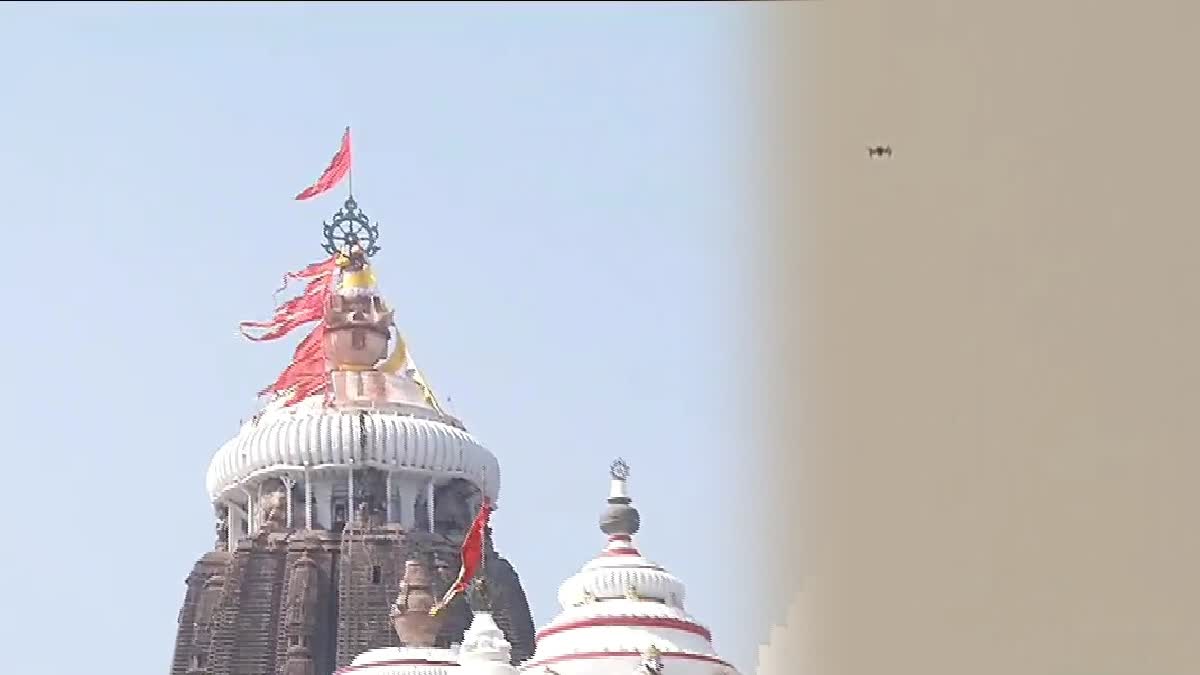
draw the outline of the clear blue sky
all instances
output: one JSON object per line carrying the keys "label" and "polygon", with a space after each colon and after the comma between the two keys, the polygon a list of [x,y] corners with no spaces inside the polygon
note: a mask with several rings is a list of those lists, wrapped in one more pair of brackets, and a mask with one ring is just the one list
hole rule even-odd
{"label": "clear blue sky", "polygon": [[416,357],[435,389],[501,459],[503,506],[495,519],[497,545],[522,574],[538,625],[554,616],[557,586],[603,546],[596,522],[607,488],[607,464],[620,454],[634,467],[631,488],[644,517],[641,547],[689,584],[689,610],[713,628],[718,649],[748,673],[768,622],[750,614],[735,516],[750,491],[738,482],[738,463],[752,460],[741,331],[749,205],[740,156],[748,127],[745,10],[724,4],[538,6],[534,5],[94,5],[0,7],[1,175],[10,295],[2,346],[8,362],[3,398],[8,522],[1,574],[6,673],[62,674],[65,659],[97,675],[167,672],[186,573],[212,542],[212,515],[202,484],[208,458],[252,410],[253,394],[283,367],[291,345],[250,345],[235,335],[238,320],[265,317],[281,274],[319,258],[320,222],[337,208],[341,193],[305,204],[290,199],[322,170],[347,123],[356,131],[355,196],[383,228],[377,272]]}

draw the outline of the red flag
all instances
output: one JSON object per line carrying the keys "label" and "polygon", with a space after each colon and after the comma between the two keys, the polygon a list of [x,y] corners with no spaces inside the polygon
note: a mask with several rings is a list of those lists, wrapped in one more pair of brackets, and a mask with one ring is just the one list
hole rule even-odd
{"label": "red flag", "polygon": [[306,200],[321,194],[335,187],[347,174],[351,167],[351,143],[350,128],[346,127],[340,147],[323,173],[314,184],[305,189],[296,196],[295,200]]}
{"label": "red flag", "polygon": [[325,374],[325,353],[324,349],[325,327],[323,323],[317,326],[298,346],[294,354],[291,364],[280,374],[275,382],[261,391],[260,395],[284,392],[314,378],[323,378]]}
{"label": "red flag", "polygon": [[[277,339],[286,335],[299,326],[319,320],[323,317],[326,299],[326,295],[319,293],[314,293],[309,295],[302,296],[286,303],[277,310],[274,318],[268,322],[241,322],[241,327],[243,336],[253,341],[267,341]],[[257,336],[247,334],[246,328],[269,329],[264,333]]]}
{"label": "red flag", "polygon": [[[275,291],[275,295],[285,290],[290,280],[295,279],[318,278],[322,278],[332,273],[336,266],[336,258],[333,258],[313,263],[301,270],[288,273],[284,275],[283,282],[280,288]],[[310,282],[305,292],[313,287],[313,282]]]}
{"label": "red flag", "polygon": [[309,397],[327,390],[327,382],[323,371],[320,378],[311,378],[300,384],[296,387],[289,398],[284,405],[285,407],[293,405]]}
{"label": "red flag", "polygon": [[[288,334],[297,327],[323,318],[326,303],[337,267],[335,258],[308,266],[303,270],[285,275],[285,281],[290,278],[312,278],[301,294],[277,307],[272,319],[268,321],[244,321],[239,324],[244,337],[253,341],[265,341],[277,339]],[[266,329],[265,333],[255,336],[248,334],[247,329]]]}
{"label": "red flag", "polygon": [[[283,406],[289,406],[312,395],[328,389],[328,367],[325,349],[325,325],[323,321],[328,300],[332,292],[337,269],[336,258],[310,265],[302,270],[285,275],[285,284],[290,279],[310,279],[302,293],[278,306],[272,320],[264,322],[241,322],[243,336],[254,341],[275,340],[308,323],[318,322],[316,327],[297,346],[291,362],[271,385],[261,391],[260,395],[288,396]],[[257,336],[247,335],[247,328],[266,329]]]}
{"label": "red flag", "polygon": [[282,406],[290,406],[318,393],[328,392],[328,366],[325,348],[325,324],[320,322],[298,346],[292,361],[271,385],[261,391],[260,395],[273,394],[278,397],[288,396]]}
{"label": "red flag", "polygon": [[480,509],[464,539],[461,550],[462,564],[459,575],[454,583],[447,591],[441,600],[430,610],[430,615],[435,615],[457,596],[465,590],[473,578],[482,561],[485,536],[491,510],[491,506],[488,498],[484,496]]}

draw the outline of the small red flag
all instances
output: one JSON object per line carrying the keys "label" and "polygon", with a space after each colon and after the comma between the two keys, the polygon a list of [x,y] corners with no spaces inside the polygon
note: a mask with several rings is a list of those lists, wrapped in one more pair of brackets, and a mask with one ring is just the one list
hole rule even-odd
{"label": "small red flag", "polygon": [[335,187],[347,174],[351,167],[351,151],[350,128],[346,127],[340,147],[323,173],[314,184],[305,189],[296,196],[295,200],[306,200],[321,194]]}
{"label": "small red flag", "polygon": [[[309,278],[310,280],[301,294],[278,306],[271,321],[245,321],[240,324],[243,336],[254,341],[264,341],[278,339],[288,334],[297,327],[324,318],[325,303],[331,289],[336,268],[336,259],[331,258],[319,263],[313,264],[298,272],[289,273],[285,278],[285,285],[288,278]],[[265,329],[267,332],[255,336],[247,333],[247,329]]]}
{"label": "small red flag", "polygon": [[464,592],[476,573],[482,561],[484,549],[484,541],[491,510],[490,500],[485,496],[478,513],[464,539],[461,550],[462,564],[459,575],[454,583],[447,591],[441,600],[430,610],[430,615],[436,615],[459,594]]}
{"label": "small red flag", "polygon": [[[242,334],[252,341],[266,341],[279,339],[306,324],[317,322],[316,327],[297,346],[292,361],[270,386],[261,391],[260,395],[274,394],[280,396],[291,393],[283,405],[288,406],[329,388],[325,349],[325,325],[323,321],[327,302],[336,277],[337,263],[336,258],[331,258],[285,275],[284,283],[291,279],[309,279],[301,294],[277,307],[274,317],[269,321],[247,321],[241,323]],[[264,331],[257,335],[251,335],[247,329],[258,329]]]}

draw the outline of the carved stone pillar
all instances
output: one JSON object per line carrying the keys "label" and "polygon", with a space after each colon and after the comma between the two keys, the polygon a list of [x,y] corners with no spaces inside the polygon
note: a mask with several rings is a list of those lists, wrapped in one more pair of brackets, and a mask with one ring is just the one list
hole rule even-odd
{"label": "carved stone pillar", "polygon": [[348,473],[348,484],[346,502],[346,523],[352,523],[355,517],[355,494],[354,467],[351,463]]}
{"label": "carved stone pillar", "polygon": [[313,492],[309,467],[305,465],[304,470],[305,498],[305,521],[306,529],[310,531],[313,529]]}
{"label": "carved stone pillar", "polygon": [[433,477],[431,477],[426,487],[426,500],[428,524],[429,533],[435,533],[435,494]]}
{"label": "carved stone pillar", "polygon": [[393,487],[393,476],[391,471],[386,471],[385,477],[386,521],[389,525],[394,522]]}
{"label": "carved stone pillar", "polygon": [[293,527],[294,523],[293,518],[293,491],[296,481],[288,475],[284,475],[281,480],[285,490],[286,508],[286,529],[290,531]]}
{"label": "carved stone pillar", "polygon": [[255,533],[254,521],[255,511],[255,501],[253,496],[249,490],[242,488],[242,492],[246,498],[246,536],[253,536]]}
{"label": "carved stone pillar", "polygon": [[318,619],[317,610],[318,573],[316,564],[306,550],[290,569],[288,591],[285,599],[287,652],[283,671],[284,675],[314,675],[313,645],[316,625]]}

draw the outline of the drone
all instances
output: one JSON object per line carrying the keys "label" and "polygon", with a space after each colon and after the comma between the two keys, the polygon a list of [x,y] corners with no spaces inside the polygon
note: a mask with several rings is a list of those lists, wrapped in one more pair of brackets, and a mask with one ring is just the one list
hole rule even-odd
{"label": "drone", "polygon": [[886,156],[890,158],[892,154],[892,148],[889,146],[867,146],[868,156],[873,158]]}

